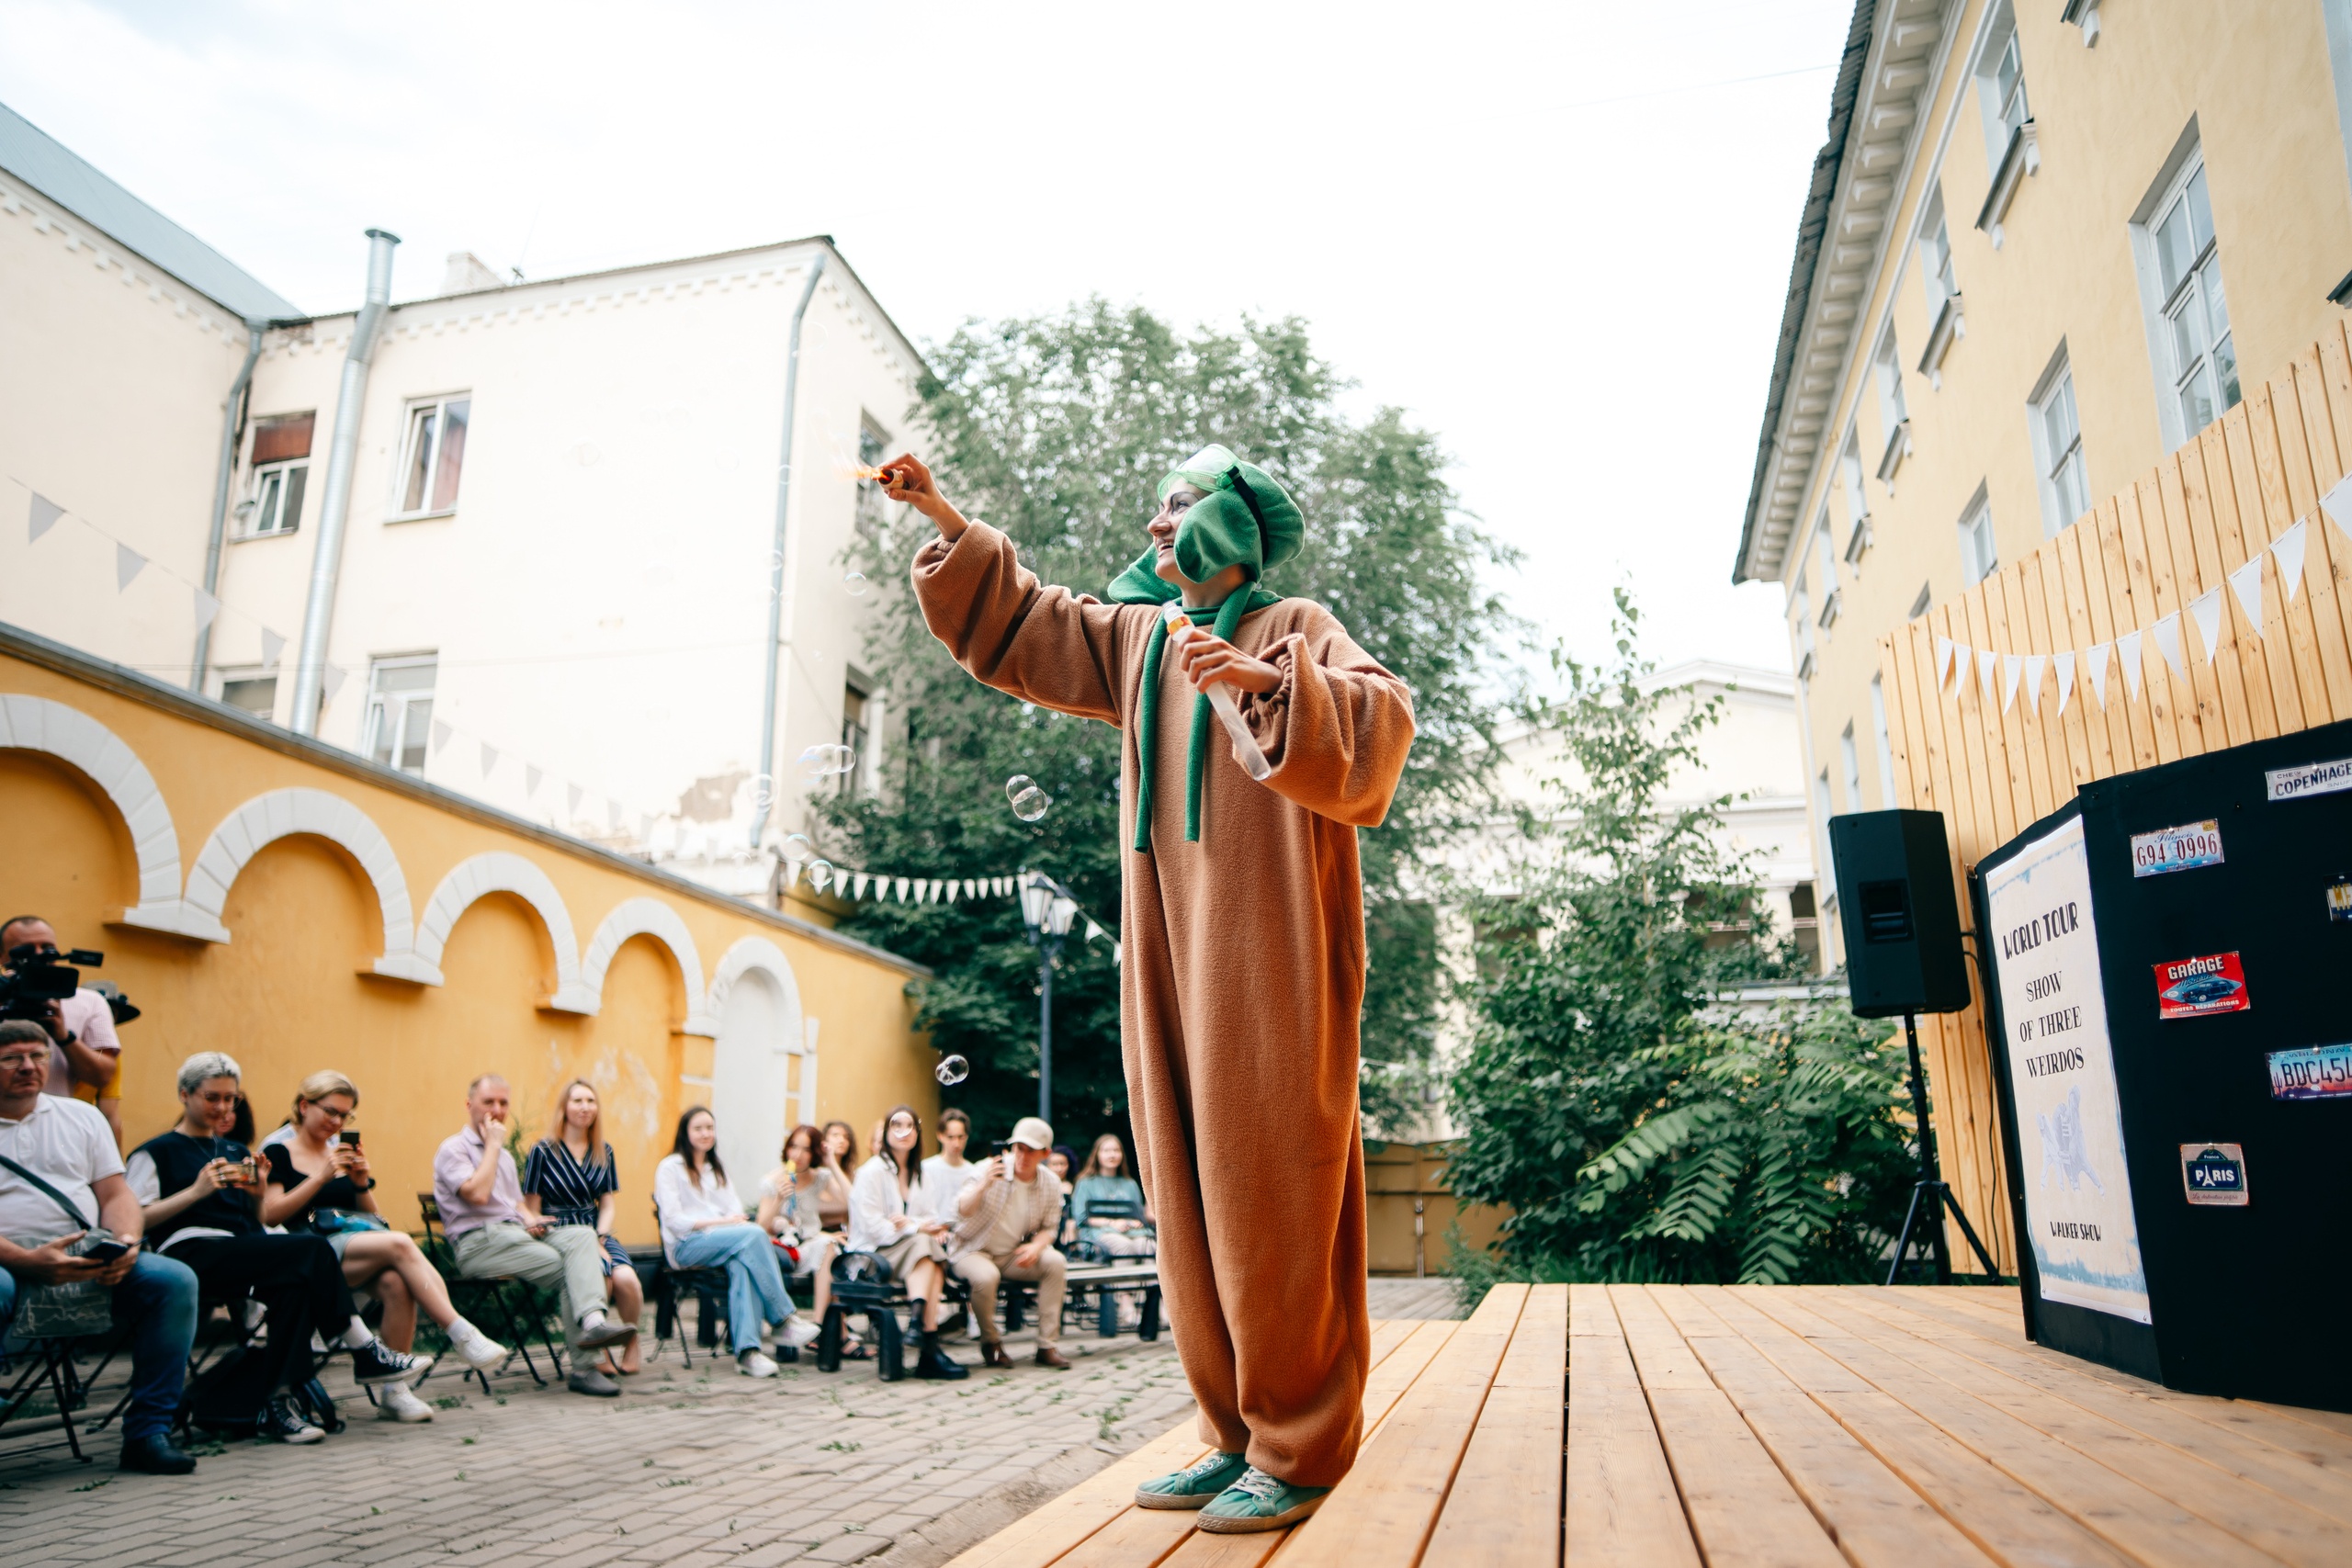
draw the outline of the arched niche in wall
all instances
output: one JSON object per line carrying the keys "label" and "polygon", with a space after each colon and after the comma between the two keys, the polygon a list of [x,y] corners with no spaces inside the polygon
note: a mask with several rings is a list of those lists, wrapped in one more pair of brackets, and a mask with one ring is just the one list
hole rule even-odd
{"label": "arched niche in wall", "polygon": [[404,874],[389,841],[370,818],[343,797],[311,788],[286,788],[257,795],[234,810],[213,830],[190,870],[183,900],[191,933],[224,943],[232,937],[220,916],[238,875],[266,846],[284,837],[307,834],[338,846],[366,877],[377,899],[381,920],[382,953],[361,972],[415,983],[438,984],[438,970],[420,963],[413,950],[414,921]]}
{"label": "arched niche in wall", "polygon": [[[802,1115],[793,1106],[792,1063],[798,1056],[805,1085],[814,1060],[803,1055],[803,1013],[797,980],[785,953],[767,939],[747,936],[731,944],[714,970],[706,1010],[717,1022],[712,1067],[712,1104],[719,1110],[721,1156],[732,1169],[764,1173],[777,1165],[786,1131]],[[751,1176],[738,1187],[749,1195]]]}
{"label": "arched niche in wall", "polygon": [[704,976],[695,942],[678,913],[664,902],[648,896],[625,899],[603,919],[582,954],[579,983],[600,1006],[605,976],[621,945],[635,936],[648,936],[666,948],[678,966],[686,1012],[678,1028],[684,1034],[710,1037],[718,1032],[705,1007]]}
{"label": "arched niche in wall", "polygon": [[502,893],[515,898],[535,911],[550,943],[556,970],[556,987],[539,1004],[548,1010],[590,1015],[597,1011],[599,988],[583,983],[576,935],[567,907],[546,872],[526,857],[507,852],[491,852],[473,855],[451,869],[436,887],[419,923],[414,941],[415,978],[431,986],[443,984],[441,964],[449,935],[467,908],[482,897]]}

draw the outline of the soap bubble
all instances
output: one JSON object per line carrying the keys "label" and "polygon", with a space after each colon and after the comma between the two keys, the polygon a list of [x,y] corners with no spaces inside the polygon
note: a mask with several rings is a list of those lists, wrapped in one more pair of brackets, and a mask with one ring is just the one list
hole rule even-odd
{"label": "soap bubble", "polygon": [[1022,820],[1035,822],[1046,814],[1050,805],[1049,798],[1029,775],[1015,775],[1006,784],[1006,791],[1014,814]]}
{"label": "soap bubble", "polygon": [[951,1086],[960,1083],[967,1077],[970,1065],[963,1055],[950,1055],[940,1061],[935,1070],[935,1077],[940,1084]]}
{"label": "soap bubble", "polygon": [[786,837],[782,841],[781,850],[782,857],[788,862],[804,863],[816,859],[817,855],[812,840],[803,834],[796,832]]}
{"label": "soap bubble", "polygon": [[[755,816],[765,813],[775,802],[775,782],[771,774],[758,773],[750,779],[752,809]],[[787,840],[787,857],[789,854],[789,840]]]}
{"label": "soap bubble", "polygon": [[813,889],[820,893],[823,893],[834,879],[834,869],[829,862],[820,858],[808,864],[806,869],[806,874]]}
{"label": "soap bubble", "polygon": [[868,581],[862,572],[851,571],[844,577],[843,585],[848,595],[854,598],[863,597],[868,591]]}
{"label": "soap bubble", "polygon": [[811,781],[850,773],[856,764],[856,752],[847,745],[821,744],[808,747],[799,755],[798,763],[804,777]]}

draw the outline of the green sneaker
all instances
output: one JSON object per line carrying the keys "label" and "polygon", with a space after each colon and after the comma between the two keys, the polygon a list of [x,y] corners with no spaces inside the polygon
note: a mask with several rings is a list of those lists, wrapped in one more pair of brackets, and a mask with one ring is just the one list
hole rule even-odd
{"label": "green sneaker", "polygon": [[1249,1468],[1242,1454],[1213,1451],[1195,1464],[1139,1484],[1134,1497],[1139,1507],[1160,1509],[1200,1509],[1242,1477]]}
{"label": "green sneaker", "polygon": [[1195,1528],[1214,1533],[1249,1533],[1283,1529],[1302,1521],[1320,1507],[1332,1488],[1299,1486],[1285,1483],[1253,1466],[1202,1510]]}

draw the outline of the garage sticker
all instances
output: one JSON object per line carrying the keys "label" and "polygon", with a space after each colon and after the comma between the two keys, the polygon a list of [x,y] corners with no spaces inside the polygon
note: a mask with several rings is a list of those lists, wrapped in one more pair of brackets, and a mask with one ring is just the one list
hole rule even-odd
{"label": "garage sticker", "polygon": [[2231,952],[2154,964],[2160,1019],[2174,1020],[2250,1010],[2251,1005],[2238,952]]}

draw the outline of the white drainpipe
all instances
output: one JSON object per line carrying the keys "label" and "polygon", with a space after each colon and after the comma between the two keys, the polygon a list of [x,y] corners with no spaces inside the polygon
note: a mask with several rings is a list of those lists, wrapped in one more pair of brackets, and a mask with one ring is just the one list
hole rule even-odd
{"label": "white drainpipe", "polygon": [[795,412],[803,319],[826,266],[826,254],[820,250],[816,255],[791,321],[784,396],[783,437],[770,570],[768,618],[764,647],[763,703],[757,771],[770,776],[766,791],[756,792],[749,847],[759,850],[778,785],[775,776],[779,646],[782,626],[786,542],[792,483]]}
{"label": "white drainpipe", "polygon": [[388,231],[371,229],[366,299],[358,314],[342,374],[298,657],[290,726],[296,733],[312,737],[317,733],[319,699],[348,514],[353,472],[369,366],[388,308],[394,250],[400,239]]}

